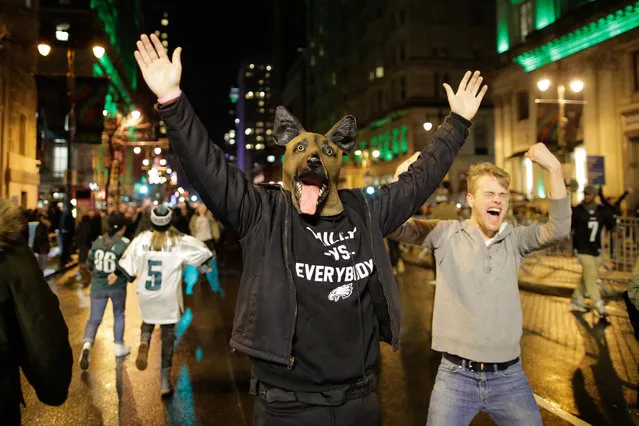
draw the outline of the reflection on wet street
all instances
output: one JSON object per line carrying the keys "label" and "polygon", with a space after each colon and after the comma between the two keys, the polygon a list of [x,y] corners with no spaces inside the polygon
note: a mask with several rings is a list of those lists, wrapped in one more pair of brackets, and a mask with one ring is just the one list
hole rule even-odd
{"label": "reflection on wet street", "polygon": [[[127,304],[125,342],[133,348],[129,357],[116,360],[113,354],[113,316],[108,307],[91,354],[91,366],[83,373],[76,364],[68,401],[61,407],[47,407],[40,403],[29,386],[24,385],[27,406],[23,411],[23,425],[250,425],[254,400],[248,393],[250,364],[245,356],[230,352],[229,345],[239,275],[226,275],[222,277],[225,296],[213,292],[204,279],[199,280],[191,295],[185,295],[186,311],[176,330],[177,345],[172,374],[175,392],[172,398],[160,399],[160,332],[156,329],[151,342],[148,369],[140,372],[135,365],[141,323],[134,286],[130,284]],[[609,305],[612,316],[610,324],[601,324],[590,314],[575,316],[568,311],[566,299],[522,292],[525,323],[522,350],[524,367],[536,394],[565,412],[594,425],[639,424],[636,415],[628,409],[636,400],[637,366],[639,362],[639,349],[621,302],[614,301]],[[424,425],[439,358],[430,348],[430,331],[434,286],[428,284],[432,272],[410,265],[399,280],[402,309],[401,350],[394,354],[388,345],[383,344],[379,393],[383,410],[384,426]],[[58,282],[61,305],[70,329],[70,336],[76,361],[80,351],[84,326],[89,315],[88,290],[76,290],[63,285],[64,278]],[[571,425],[570,418],[542,409],[545,425]],[[478,415],[472,425],[494,424],[486,415]],[[71,271],[66,278],[73,279]]]}

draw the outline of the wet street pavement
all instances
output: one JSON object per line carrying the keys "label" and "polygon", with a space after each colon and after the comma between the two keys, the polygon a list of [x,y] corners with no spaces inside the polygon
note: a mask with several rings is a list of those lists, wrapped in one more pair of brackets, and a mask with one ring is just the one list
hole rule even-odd
{"label": "wet street pavement", "polygon": [[[113,353],[113,318],[109,305],[92,351],[91,364],[88,372],[82,372],[77,365],[84,327],[89,314],[88,289],[76,289],[61,283],[76,280],[73,269],[58,281],[58,292],[63,312],[70,329],[70,336],[75,358],[74,375],[67,402],[62,407],[48,407],[38,402],[32,389],[24,384],[27,407],[23,411],[23,425],[250,425],[254,400],[248,393],[250,365],[245,356],[229,352],[228,341],[230,335],[239,276],[222,276],[222,282],[227,294],[224,298],[213,292],[202,279],[196,287],[193,295],[185,297],[186,312],[177,329],[178,340],[172,375],[176,391],[172,398],[163,400],[159,396],[160,332],[156,329],[152,340],[147,371],[138,371],[135,365],[141,323],[134,286],[130,284],[127,305],[125,342],[132,347],[132,354],[123,360],[115,360]],[[566,299],[525,292],[520,295],[524,312],[523,363],[534,391],[540,399],[544,425],[586,424],[601,425],[639,425],[639,418],[629,409],[636,401],[636,384],[638,380],[639,349],[621,301],[610,301],[611,320],[609,324],[599,323],[592,314],[576,315],[569,312]],[[430,349],[430,324],[435,286],[427,284],[433,273],[420,267],[409,266],[398,282],[402,303],[401,350],[394,354],[388,345],[383,344],[379,395],[382,406],[385,426],[425,425],[429,399],[440,356]],[[494,425],[486,415],[478,415],[472,425]]]}

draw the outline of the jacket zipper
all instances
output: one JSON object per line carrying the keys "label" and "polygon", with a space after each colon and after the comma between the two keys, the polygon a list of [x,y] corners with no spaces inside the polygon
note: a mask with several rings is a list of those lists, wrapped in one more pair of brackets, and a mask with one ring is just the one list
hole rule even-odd
{"label": "jacket zipper", "polygon": [[289,220],[290,214],[288,198],[286,194],[284,194],[286,204],[286,208],[284,236],[285,243],[284,248],[285,265],[289,278],[289,282],[292,287],[295,298],[295,304],[294,317],[288,351],[289,354],[287,367],[289,370],[293,368],[295,362],[295,358],[292,354],[292,348],[298,312],[298,307],[296,299],[296,291],[292,274],[290,269],[289,246]]}
{"label": "jacket zipper", "polygon": [[[378,274],[380,278],[380,283],[384,296],[387,306],[387,312],[389,316],[389,320],[391,328],[391,344],[395,337],[393,334],[393,328],[394,324],[393,317],[390,311],[390,304],[388,300],[387,294],[384,287],[382,274]],[[366,210],[367,214],[368,229],[372,231],[372,219],[370,209],[363,190],[360,189],[360,194],[362,195]],[[369,231],[371,249],[373,257],[374,263],[377,264],[375,257],[375,252],[373,242],[372,232]]]}

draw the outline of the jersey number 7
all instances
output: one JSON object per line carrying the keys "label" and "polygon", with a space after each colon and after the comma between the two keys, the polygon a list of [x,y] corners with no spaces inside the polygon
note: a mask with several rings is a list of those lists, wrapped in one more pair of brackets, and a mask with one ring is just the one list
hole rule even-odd
{"label": "jersey number 7", "polygon": [[149,291],[157,291],[161,288],[162,274],[162,261],[156,260],[148,260],[148,268],[147,272],[150,279],[145,282],[145,288]]}

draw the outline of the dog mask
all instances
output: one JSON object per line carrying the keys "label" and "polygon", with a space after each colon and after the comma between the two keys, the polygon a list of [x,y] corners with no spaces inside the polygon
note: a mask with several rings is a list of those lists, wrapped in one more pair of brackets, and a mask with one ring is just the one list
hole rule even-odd
{"label": "dog mask", "polygon": [[357,134],[357,125],[354,116],[346,116],[337,123],[324,135],[305,131],[300,122],[283,107],[279,106],[276,110],[274,124],[274,135],[275,143],[286,148],[282,170],[282,176],[283,188],[291,192],[293,203],[299,213],[313,215],[318,213],[323,216],[332,216],[340,213],[343,209],[337,192],[337,188],[342,160],[342,155],[351,151],[354,146]]}

